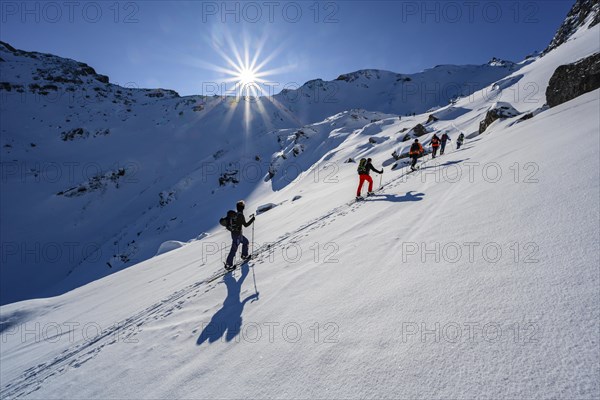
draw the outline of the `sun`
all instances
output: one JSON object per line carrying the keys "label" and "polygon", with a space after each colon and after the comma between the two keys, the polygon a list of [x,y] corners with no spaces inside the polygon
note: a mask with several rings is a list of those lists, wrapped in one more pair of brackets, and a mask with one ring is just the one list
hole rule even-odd
{"label": "sun", "polygon": [[255,84],[257,80],[257,71],[253,70],[252,68],[242,67],[237,75],[238,84],[242,85],[243,86]]}
{"label": "sun", "polygon": [[241,110],[243,114],[243,128],[245,133],[249,134],[254,126],[253,121],[262,120],[262,128],[272,124],[271,113],[267,107],[270,103],[277,110],[284,109],[275,96],[277,90],[280,90],[280,83],[272,77],[291,70],[296,67],[289,64],[266,68],[273,62],[281,63],[279,55],[286,47],[285,41],[279,41],[265,54],[268,35],[265,31],[262,37],[252,37],[244,33],[235,36],[226,29],[215,29],[211,35],[205,37],[211,47],[222,59],[222,64],[213,64],[199,59],[195,64],[219,73],[218,81],[219,92],[223,97],[224,103],[228,108],[221,123],[226,128],[231,124],[234,116]]}

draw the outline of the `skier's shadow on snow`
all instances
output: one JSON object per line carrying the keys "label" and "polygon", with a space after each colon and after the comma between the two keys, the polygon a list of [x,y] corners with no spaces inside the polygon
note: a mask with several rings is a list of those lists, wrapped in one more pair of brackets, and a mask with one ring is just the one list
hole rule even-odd
{"label": "skier's shadow on snow", "polygon": [[377,194],[373,196],[368,198],[368,201],[382,201],[401,202],[405,202],[420,201],[423,199],[424,193],[417,193],[413,194],[413,191],[408,191],[404,196],[400,196],[393,194]]}
{"label": "skier's shadow on snow", "polygon": [[214,342],[225,336],[225,340],[229,342],[239,334],[242,323],[242,316],[243,310],[247,302],[254,299],[258,299],[258,293],[253,294],[240,301],[241,287],[249,272],[249,265],[247,263],[242,266],[240,279],[236,280],[231,272],[224,275],[223,280],[227,288],[227,295],[223,303],[222,308],[215,313],[209,323],[204,328],[197,341],[197,346],[207,341],[210,343]]}

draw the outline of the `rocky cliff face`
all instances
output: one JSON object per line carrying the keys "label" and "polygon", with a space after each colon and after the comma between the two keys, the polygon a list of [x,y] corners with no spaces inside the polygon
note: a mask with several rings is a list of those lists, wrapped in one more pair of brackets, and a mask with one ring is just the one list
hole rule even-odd
{"label": "rocky cliff face", "polygon": [[600,87],[600,52],[578,61],[575,63],[564,65],[557,68],[550,80],[546,93],[547,102],[550,107],[554,107]]}
{"label": "rocky cliff face", "polygon": [[[11,53],[16,56],[27,57],[31,59],[40,60],[44,66],[37,69],[33,78],[35,80],[43,80],[56,83],[61,83],[82,84],[86,78],[91,78],[101,83],[109,83],[109,77],[99,74],[91,67],[85,63],[68,60],[64,62],[58,62],[59,58],[53,55],[34,52],[28,52],[16,49],[7,43],[0,41],[0,49],[6,52]],[[0,62],[6,61],[0,57]]]}
{"label": "rocky cliff face", "polygon": [[581,27],[590,19],[592,19],[589,29],[600,22],[600,3],[596,0],[577,0],[567,15],[565,20],[556,33],[548,47],[543,51],[542,55],[546,54],[564,43]]}

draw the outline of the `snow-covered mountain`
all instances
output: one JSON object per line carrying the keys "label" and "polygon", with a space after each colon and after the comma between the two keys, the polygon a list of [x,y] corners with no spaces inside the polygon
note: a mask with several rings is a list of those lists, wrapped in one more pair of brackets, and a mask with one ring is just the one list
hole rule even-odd
{"label": "snow-covered mountain", "polygon": [[553,50],[567,41],[579,30],[584,26],[588,29],[592,28],[600,22],[600,3],[595,0],[577,0],[571,9],[548,46],[543,52],[543,55]]}
{"label": "snow-covered mountain", "polygon": [[457,98],[467,96],[479,90],[519,69],[522,65],[494,58],[484,65],[440,65],[416,74],[401,74],[379,70],[363,70],[341,75],[335,81],[312,80],[295,90],[286,90],[274,96],[277,101],[298,116],[304,122],[317,122],[341,111],[356,108],[372,110],[401,115],[411,115],[446,105]]}
{"label": "snow-covered mountain", "polygon": [[[233,105],[230,98],[179,97],[168,91],[129,90],[108,84],[88,67],[53,57],[74,67],[75,93],[86,93],[94,103],[75,104],[42,96],[40,101],[16,100],[15,78],[30,84],[45,63],[7,49],[2,52],[2,93],[2,237],[16,246],[3,248],[2,281],[3,302],[75,289],[56,297],[17,302],[0,307],[0,390],[3,398],[484,398],[596,398],[600,396],[598,284],[600,191],[599,132],[600,89],[596,89],[548,109],[545,92],[556,68],[599,53],[600,25],[591,26],[597,14],[590,12],[568,39],[545,54],[517,65],[491,66],[507,73],[435,110],[425,103],[416,111],[385,108],[391,98],[380,91],[394,74],[382,72],[357,73],[341,81],[345,95],[362,92],[366,107],[354,107],[353,95],[346,106],[321,118],[319,106],[308,101],[290,105],[278,97]],[[254,231],[256,258],[239,271],[223,276],[221,263],[231,241],[217,219],[240,198],[246,198],[249,213],[260,210]],[[20,249],[19,242],[49,244],[49,238],[97,243],[101,257],[70,263],[31,260],[39,252]],[[370,157],[385,168],[382,191],[362,202],[351,202],[356,190],[356,158]],[[433,134],[447,132],[452,140],[441,159],[425,159],[419,172],[407,174],[405,156],[415,136],[427,147]],[[50,163],[98,165],[89,178],[52,179]],[[460,151],[454,148],[459,131],[468,137]],[[140,263],[167,241],[160,254]],[[7,65],[15,66],[14,75],[3,75]],[[59,114],[72,105],[72,114]]]}
{"label": "snow-covered mountain", "polygon": [[[109,83],[109,79],[85,64],[51,55],[18,50],[6,43],[0,43],[1,151],[3,161],[1,231],[6,241],[0,284],[0,304],[35,297],[59,294],[155,255],[162,242],[170,240],[185,242],[196,238],[213,227],[232,195],[242,198],[256,189],[256,184],[270,177],[288,155],[285,172],[272,180],[272,189],[278,190],[319,159],[329,147],[321,145],[315,153],[298,157],[306,138],[298,137],[290,154],[285,136],[305,127],[305,132],[319,131],[317,142],[337,132],[329,144],[341,143],[347,134],[389,114],[421,113],[472,93],[524,66],[495,59],[483,66],[440,66],[417,74],[405,75],[375,70],[361,71],[340,76],[335,82],[311,81],[296,90],[283,92],[274,96],[248,99],[222,96],[180,96],[172,90],[127,88]],[[344,136],[338,131],[345,125]]]}

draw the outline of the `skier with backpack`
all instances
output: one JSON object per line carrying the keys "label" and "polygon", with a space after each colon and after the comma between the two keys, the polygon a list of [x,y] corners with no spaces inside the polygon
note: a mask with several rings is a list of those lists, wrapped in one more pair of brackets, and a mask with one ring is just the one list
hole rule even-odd
{"label": "skier with backpack", "polygon": [[457,151],[462,146],[464,139],[464,134],[462,133],[461,132],[457,140]]}
{"label": "skier with backpack", "polygon": [[434,134],[431,140],[430,144],[433,150],[432,153],[432,158],[435,158],[437,153],[437,151],[440,145],[440,141],[439,137],[435,134]]}
{"label": "skier with backpack", "polygon": [[383,169],[380,171],[374,168],[371,158],[366,159],[362,158],[359,163],[357,170],[359,177],[359,183],[357,191],[357,199],[362,199],[361,193],[363,184],[366,180],[369,183],[367,196],[374,195],[373,190],[373,181],[370,175],[370,171],[376,172],[383,175]]}
{"label": "skier with backpack", "polygon": [[411,147],[409,151],[409,155],[412,159],[411,167],[411,171],[415,171],[416,169],[416,165],[418,158],[422,156],[424,152],[424,150],[422,146],[416,138],[414,142],[411,146]]}
{"label": "skier with backpack", "polygon": [[236,207],[237,211],[229,210],[226,217],[220,219],[220,224],[226,227],[231,233],[232,243],[230,251],[225,263],[225,269],[230,270],[235,268],[233,260],[240,244],[242,244],[242,260],[247,260],[251,257],[248,253],[249,243],[248,239],[242,234],[242,227],[247,227],[254,223],[255,218],[252,214],[247,222],[243,213],[245,206],[245,202],[241,200],[237,202]]}
{"label": "skier with backpack", "polygon": [[440,156],[441,155],[445,154],[444,153],[447,141],[451,141],[451,140],[446,132],[442,135],[441,140]]}

